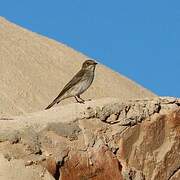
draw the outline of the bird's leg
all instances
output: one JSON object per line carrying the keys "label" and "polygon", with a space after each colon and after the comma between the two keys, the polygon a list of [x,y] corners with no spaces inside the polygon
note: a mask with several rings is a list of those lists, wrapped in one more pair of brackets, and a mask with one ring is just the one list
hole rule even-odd
{"label": "bird's leg", "polygon": [[85,102],[86,101],[91,101],[91,99],[87,99],[85,100],[80,97],[80,95],[76,96],[80,99]]}
{"label": "bird's leg", "polygon": [[76,96],[83,102],[84,102],[86,101],[79,96],[81,95]]}
{"label": "bird's leg", "polygon": [[[80,103],[84,103],[85,101],[80,98],[78,99],[77,97],[79,96],[74,96],[77,102]],[[81,101],[78,100],[81,99]]]}

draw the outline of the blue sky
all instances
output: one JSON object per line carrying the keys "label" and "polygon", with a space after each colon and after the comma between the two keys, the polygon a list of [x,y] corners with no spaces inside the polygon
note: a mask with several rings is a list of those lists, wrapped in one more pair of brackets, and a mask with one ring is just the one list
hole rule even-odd
{"label": "blue sky", "polygon": [[17,24],[66,44],[83,53],[95,59],[134,80],[145,87],[160,95],[176,96],[180,98],[180,85],[179,81],[180,63],[180,1],[176,0],[153,0],[149,1],[141,0],[73,0],[32,0],[28,1],[20,0],[16,1],[2,0],[0,7],[0,15]]}

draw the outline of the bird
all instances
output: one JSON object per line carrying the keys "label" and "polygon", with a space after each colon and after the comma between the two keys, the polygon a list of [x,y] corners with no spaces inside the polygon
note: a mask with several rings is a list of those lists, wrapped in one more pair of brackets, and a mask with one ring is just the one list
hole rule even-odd
{"label": "bird", "polygon": [[97,64],[99,64],[96,61],[89,59],[85,61],[84,61],[80,70],[75,75],[64,87],[57,97],[53,100],[53,102],[46,107],[45,110],[49,109],[56,104],[57,104],[61,101],[67,98],[74,97],[78,103],[83,103],[86,101],[79,96],[86,91],[91,85],[94,79],[95,73],[95,69]]}

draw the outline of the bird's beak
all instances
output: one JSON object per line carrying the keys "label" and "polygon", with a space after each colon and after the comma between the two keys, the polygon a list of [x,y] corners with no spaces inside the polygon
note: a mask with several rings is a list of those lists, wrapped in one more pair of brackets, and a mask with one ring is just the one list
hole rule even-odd
{"label": "bird's beak", "polygon": [[97,65],[99,63],[95,62],[94,61],[94,65]]}

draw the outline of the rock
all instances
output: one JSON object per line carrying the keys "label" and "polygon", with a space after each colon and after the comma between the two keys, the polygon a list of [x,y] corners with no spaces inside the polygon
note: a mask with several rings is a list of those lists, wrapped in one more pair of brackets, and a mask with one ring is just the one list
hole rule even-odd
{"label": "rock", "polygon": [[41,162],[41,165],[46,168],[51,175],[57,179],[60,175],[59,173],[59,169],[57,164],[54,158],[50,157],[48,158],[44,161]]}
{"label": "rock", "polygon": [[101,146],[97,149],[91,148],[86,152],[80,153],[75,153],[69,154],[69,158],[68,159],[64,164],[61,169],[61,180],[73,180],[80,179],[84,180],[89,179],[93,179],[97,180],[108,179],[119,180],[123,179],[121,172],[121,168],[122,168],[120,163],[117,159],[115,155],[105,146]]}
{"label": "rock", "polygon": [[81,130],[77,124],[75,123],[62,123],[58,122],[60,123],[49,123],[46,129],[44,130],[47,131],[52,131],[59,135],[60,136],[65,137],[71,140],[73,140],[77,139],[78,134],[82,131]]}
{"label": "rock", "polygon": [[180,178],[180,170],[178,168],[172,175],[169,179],[170,180],[179,180]]}
{"label": "rock", "polygon": [[[179,99],[165,98],[158,98],[121,102],[116,99],[105,99],[87,102],[86,104],[72,104],[52,109],[48,111],[34,113],[23,116],[12,117],[13,121],[3,120],[0,129],[0,153],[3,154],[2,165],[5,161],[9,169],[9,163],[17,167],[25,168],[24,173],[31,173],[27,176],[35,178],[52,178],[64,180],[68,179],[92,179],[96,180],[101,179],[107,180],[111,179],[142,180],[153,180],[176,179],[179,175],[179,168],[180,160],[179,156],[180,140],[180,108]],[[3,169],[3,177],[7,176]],[[13,175],[15,180],[19,177]]]}
{"label": "rock", "polygon": [[[176,172],[179,167],[180,161],[179,151],[178,150],[180,146],[180,141],[177,139],[180,139],[180,128],[179,124],[180,120],[180,108],[171,113],[166,115],[160,115],[157,117],[152,117],[150,121],[146,121],[142,122],[139,126],[135,127],[133,134],[137,134],[132,142],[132,136],[129,136],[131,132],[124,133],[123,138],[123,144],[121,148],[125,153],[126,162],[128,167],[132,167],[139,170],[143,172],[145,179],[149,179],[153,180],[160,179],[169,179]],[[122,152],[118,152],[119,154],[119,160],[121,160],[121,156]]]}
{"label": "rock", "polygon": [[[33,166],[25,167],[24,161],[22,160],[12,160],[8,161],[7,158],[6,160],[2,154],[0,154],[0,179],[5,180],[33,180],[54,180],[54,179],[48,172],[43,170],[44,169],[40,166]],[[44,171],[43,175],[42,177],[41,174],[41,173]]]}

